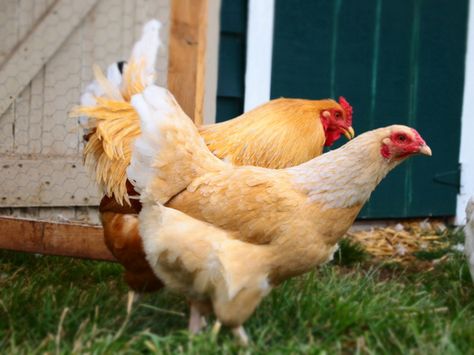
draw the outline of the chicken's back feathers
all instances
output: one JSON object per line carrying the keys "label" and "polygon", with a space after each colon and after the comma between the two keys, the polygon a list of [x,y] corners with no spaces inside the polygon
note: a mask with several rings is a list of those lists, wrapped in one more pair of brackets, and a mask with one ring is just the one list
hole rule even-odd
{"label": "chicken's back feathers", "polygon": [[215,155],[236,165],[251,165],[269,168],[283,168],[300,164],[321,154],[325,143],[325,134],[319,113],[324,109],[336,108],[341,109],[340,105],[333,100],[309,100],[280,98],[266,103],[232,120],[217,124],[199,127],[199,131],[205,140],[208,147]]}

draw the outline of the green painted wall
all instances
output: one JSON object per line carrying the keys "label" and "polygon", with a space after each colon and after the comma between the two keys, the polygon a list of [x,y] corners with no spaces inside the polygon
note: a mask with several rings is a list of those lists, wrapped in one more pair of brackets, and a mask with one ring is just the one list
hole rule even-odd
{"label": "green painted wall", "polygon": [[433,150],[433,158],[415,157],[394,171],[382,182],[361,214],[362,218],[375,218],[455,215],[456,192],[462,103],[468,0],[333,0],[276,0],[272,76],[272,98],[283,96],[289,97],[318,98],[345,96],[354,107],[354,128],[360,133],[374,128],[397,123],[413,126],[421,133]]}
{"label": "green painted wall", "polygon": [[219,57],[218,80],[217,94],[216,121],[221,122],[235,117],[243,113],[245,89],[244,87],[245,73],[246,43],[247,23],[247,0],[222,0],[221,10]]}

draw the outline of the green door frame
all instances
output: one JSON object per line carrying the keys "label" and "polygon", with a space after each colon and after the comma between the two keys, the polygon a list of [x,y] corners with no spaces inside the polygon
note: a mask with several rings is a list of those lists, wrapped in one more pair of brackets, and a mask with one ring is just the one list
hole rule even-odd
{"label": "green door frame", "polygon": [[[474,140],[471,139],[470,132],[474,132],[474,101],[469,97],[469,93],[474,93],[474,9],[471,5],[469,10],[468,31],[469,29],[467,52],[467,56],[465,72],[466,80],[463,87],[464,101],[462,108],[462,135],[461,139],[459,160],[462,165],[461,174],[461,189],[457,199],[457,205],[452,207],[452,211],[456,210],[456,214],[458,223],[462,223],[464,219],[464,207],[469,196],[474,195]],[[260,96],[260,102],[266,101],[267,95],[258,92],[258,88],[270,85],[271,78],[267,78],[258,75],[263,71],[259,70],[258,55],[261,46],[252,47],[251,40],[257,37],[264,37],[269,34],[273,34],[273,24],[259,27],[255,25],[261,17],[262,13],[256,16],[252,6],[252,2],[258,2],[261,0],[248,0],[248,23],[246,29],[246,50],[244,63],[242,65],[245,69],[244,79],[240,77],[244,88],[239,97],[240,112],[236,112],[236,114],[242,112],[242,106],[246,110],[254,106],[253,102],[259,102],[254,98]],[[267,2],[266,6],[272,6],[268,13],[270,15],[275,8],[275,2],[280,0],[262,0]],[[261,11],[265,11],[263,7],[260,2]],[[340,3],[345,0],[339,0],[334,3]],[[269,44],[270,51],[272,48],[273,43]],[[374,3],[383,4],[380,0]],[[377,6],[375,6],[373,11],[377,11]],[[415,0],[415,2],[422,3],[420,0]],[[396,179],[403,179],[401,175]],[[257,32],[251,29],[258,28]],[[269,69],[268,64],[264,69]],[[254,94],[249,93],[254,89]],[[254,50],[252,55],[252,48],[258,49]],[[371,217],[367,213],[365,217]],[[232,0],[221,0],[224,2]],[[448,184],[453,183],[448,180]],[[262,101],[261,97],[265,97]]]}

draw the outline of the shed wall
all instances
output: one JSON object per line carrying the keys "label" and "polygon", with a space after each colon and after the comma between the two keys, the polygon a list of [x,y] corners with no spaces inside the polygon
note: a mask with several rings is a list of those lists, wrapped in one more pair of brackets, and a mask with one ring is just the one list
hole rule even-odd
{"label": "shed wall", "polygon": [[[0,46],[0,90],[5,93],[13,86],[21,86],[20,80],[27,82],[19,94],[11,98],[12,102],[0,117],[0,210],[0,214],[13,216],[83,220],[97,222],[94,206],[98,204],[100,193],[82,164],[82,132],[76,119],[68,118],[68,113],[78,101],[85,86],[93,79],[92,67],[95,63],[105,70],[110,63],[127,58],[135,40],[139,38],[143,24],[151,18],[156,18],[164,24],[161,35],[163,44],[157,59],[158,83],[166,86],[167,77],[169,18],[170,0],[104,0],[79,2],[71,0],[0,0],[0,34],[2,39]],[[44,63],[27,81],[18,61],[12,63],[12,59],[33,60],[37,52],[21,56],[20,49],[26,52],[25,44],[41,50],[57,46],[58,39],[65,39],[48,58],[40,58]],[[2,69],[15,67],[18,63],[18,72],[10,69],[2,74]],[[46,32],[40,32],[44,23],[50,23]],[[37,40],[38,34],[47,33]],[[75,21],[79,24],[71,27]]]}

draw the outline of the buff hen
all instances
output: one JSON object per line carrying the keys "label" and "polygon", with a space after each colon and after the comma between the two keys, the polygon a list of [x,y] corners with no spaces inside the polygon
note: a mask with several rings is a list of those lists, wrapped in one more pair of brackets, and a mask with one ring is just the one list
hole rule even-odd
{"label": "buff hen", "polygon": [[184,294],[191,302],[195,316],[206,302],[221,323],[230,327],[244,344],[248,341],[242,324],[249,318],[264,296],[286,279],[309,271],[330,259],[337,248],[337,243],[351,226],[360,210],[375,188],[387,173],[409,157],[416,154],[431,155],[431,151],[417,131],[409,127],[396,125],[374,130],[361,135],[338,149],[294,167],[283,169],[270,169],[248,166],[238,167],[219,159],[209,151],[198,131],[171,94],[165,89],[152,85],[132,98],[132,103],[141,118],[141,134],[135,141],[130,165],[126,173],[140,193],[143,209],[140,215],[140,234],[144,242],[146,257],[156,275],[173,291]]}

